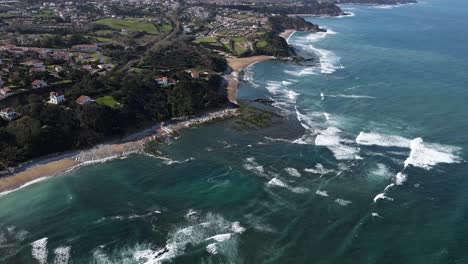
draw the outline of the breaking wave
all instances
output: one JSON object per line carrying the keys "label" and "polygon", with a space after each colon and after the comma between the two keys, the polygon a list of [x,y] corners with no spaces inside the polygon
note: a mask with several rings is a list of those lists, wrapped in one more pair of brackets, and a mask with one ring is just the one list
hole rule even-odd
{"label": "breaking wave", "polygon": [[42,238],[44,239],[37,240],[31,243],[32,249],[31,253],[33,258],[37,260],[39,262],[37,263],[43,264],[47,263],[48,253],[47,245],[48,239],[49,238]]}

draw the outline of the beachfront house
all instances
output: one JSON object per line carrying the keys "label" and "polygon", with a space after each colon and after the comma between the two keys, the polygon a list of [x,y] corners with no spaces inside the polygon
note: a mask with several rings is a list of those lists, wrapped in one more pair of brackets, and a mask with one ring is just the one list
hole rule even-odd
{"label": "beachfront house", "polygon": [[47,87],[47,82],[46,82],[43,80],[35,80],[31,83],[33,88],[35,89]]}
{"label": "beachfront house", "polygon": [[82,95],[76,99],[75,102],[80,105],[84,105],[92,102],[94,101],[88,96]]}
{"label": "beachfront house", "polygon": [[0,111],[0,117],[5,120],[10,121],[11,121],[19,117],[19,115],[18,113],[13,110],[15,109],[9,108],[5,108]]}
{"label": "beachfront house", "polygon": [[49,103],[51,104],[55,104],[57,105],[62,103],[65,102],[65,98],[63,92],[51,92],[50,94],[50,98]]}

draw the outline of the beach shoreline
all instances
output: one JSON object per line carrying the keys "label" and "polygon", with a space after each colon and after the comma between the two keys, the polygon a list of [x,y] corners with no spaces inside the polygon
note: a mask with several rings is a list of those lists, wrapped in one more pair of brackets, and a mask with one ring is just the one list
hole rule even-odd
{"label": "beach shoreline", "polygon": [[[218,119],[228,118],[237,114],[237,109],[233,108],[228,108],[221,110],[208,112],[191,118],[184,119],[180,118],[171,120],[169,125],[158,124],[139,132],[137,132],[118,141],[103,144],[95,146],[89,149],[79,151],[75,150],[62,153],[57,155],[40,158],[20,165],[12,175],[0,178],[0,197],[2,196],[46,179],[51,178],[84,166],[100,163],[115,159],[124,157],[132,153],[141,153],[146,143],[151,140],[169,135],[184,128]],[[237,104],[237,93],[239,82],[239,74],[246,68],[256,63],[267,60],[273,59],[276,57],[263,55],[244,57],[245,58],[227,57],[226,59],[231,70],[229,74],[223,75],[227,83],[227,95],[230,102]],[[279,35],[286,39],[294,33],[294,30],[286,30]]]}
{"label": "beach shoreline", "polygon": [[10,176],[0,178],[0,197],[7,194],[30,185],[84,166],[105,162],[111,160],[124,157],[133,153],[142,153],[146,143],[157,138],[165,137],[175,132],[192,126],[209,122],[218,119],[224,119],[234,116],[238,113],[236,108],[228,108],[220,110],[207,112],[193,117],[179,118],[171,120],[168,125],[158,124],[150,128],[127,137],[118,142],[98,145],[87,150],[66,152],[52,158],[50,157],[26,163],[17,168],[17,172]]}
{"label": "beach shoreline", "polygon": [[289,29],[285,30],[281,33],[278,35],[283,38],[287,41],[288,41],[288,39],[297,31],[293,29]]}
{"label": "beach shoreline", "polygon": [[242,71],[244,69],[256,63],[267,60],[273,59],[276,57],[263,55],[259,55],[257,56],[245,57],[241,58],[231,57],[227,57],[226,59],[231,70],[231,72],[223,77],[227,82],[227,93],[229,101],[237,105],[237,94],[239,83],[239,75]]}

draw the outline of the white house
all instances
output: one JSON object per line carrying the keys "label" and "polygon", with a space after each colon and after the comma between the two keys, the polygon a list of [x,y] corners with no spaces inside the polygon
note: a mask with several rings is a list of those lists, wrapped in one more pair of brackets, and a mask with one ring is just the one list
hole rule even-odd
{"label": "white house", "polygon": [[12,108],[5,108],[0,111],[0,117],[4,119],[5,120],[10,121],[15,119],[19,117],[19,114],[15,112]]}
{"label": "white house", "polygon": [[50,94],[50,98],[49,103],[58,105],[64,102],[65,102],[65,98],[63,93],[61,92],[51,92]]}

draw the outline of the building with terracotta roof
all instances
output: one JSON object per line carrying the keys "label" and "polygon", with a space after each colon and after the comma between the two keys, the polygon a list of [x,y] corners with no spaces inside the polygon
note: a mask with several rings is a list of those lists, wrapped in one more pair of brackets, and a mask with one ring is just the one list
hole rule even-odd
{"label": "building with terracotta roof", "polygon": [[46,82],[42,80],[35,80],[31,83],[33,88],[35,89],[47,87],[47,82]]}
{"label": "building with terracotta roof", "polygon": [[0,90],[0,94],[6,97],[10,96],[12,91],[11,90],[10,88],[6,87],[1,89]]}
{"label": "building with terracotta roof", "polygon": [[84,105],[92,102],[94,101],[88,96],[82,95],[76,99],[75,102],[80,105]]}

